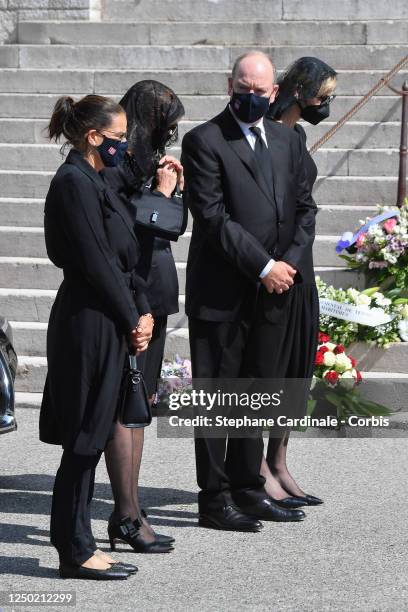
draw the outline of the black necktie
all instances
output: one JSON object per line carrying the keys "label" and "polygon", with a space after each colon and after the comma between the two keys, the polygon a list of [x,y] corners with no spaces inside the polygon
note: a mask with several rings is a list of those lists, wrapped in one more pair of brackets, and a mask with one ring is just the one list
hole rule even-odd
{"label": "black necktie", "polygon": [[272,181],[272,174],[271,159],[266,145],[263,139],[261,129],[255,126],[251,126],[250,131],[255,135],[256,139],[254,152],[257,161],[269,186],[271,186],[269,181]]}

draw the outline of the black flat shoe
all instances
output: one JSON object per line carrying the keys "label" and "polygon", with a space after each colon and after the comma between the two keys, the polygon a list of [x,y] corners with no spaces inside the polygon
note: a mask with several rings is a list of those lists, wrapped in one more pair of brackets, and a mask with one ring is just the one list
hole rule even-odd
{"label": "black flat shoe", "polygon": [[144,553],[167,553],[173,551],[174,549],[172,545],[154,540],[150,542],[143,539],[140,532],[141,523],[136,519],[133,523],[130,517],[126,517],[119,522],[114,522],[110,520],[108,524],[108,533],[110,545],[112,551],[116,550],[116,541],[118,540],[126,542],[132,547],[135,552]]}
{"label": "black flat shoe", "polygon": [[[161,534],[154,532],[155,537],[158,542],[166,543],[171,544],[175,542],[175,538],[171,536],[168,536],[164,534]],[[143,518],[147,519],[147,514],[145,510],[141,508],[141,514]]]}
{"label": "black flat shoe", "polygon": [[290,509],[296,509],[309,504],[302,499],[304,498],[295,497],[291,496],[283,499],[278,500],[270,496],[269,497],[273,502],[275,504],[283,508]]}
{"label": "black flat shoe", "polygon": [[61,578],[95,580],[124,580],[129,577],[130,573],[122,568],[115,568],[111,566],[105,570],[90,568],[82,566],[70,566],[60,565],[59,570],[59,574]]}
{"label": "black flat shoe", "polygon": [[237,500],[240,510],[246,514],[263,520],[281,522],[295,522],[303,520],[305,518],[305,514],[302,510],[294,509],[285,509],[275,504],[270,497],[266,497],[258,500],[247,500],[241,503]]}
{"label": "black flat shoe", "polygon": [[313,506],[320,505],[324,503],[323,500],[315,496],[306,494],[305,496],[297,496],[293,499],[301,500],[302,501],[304,505]]}
{"label": "black flat shoe", "polygon": [[207,513],[199,512],[199,526],[209,528],[221,530],[245,532],[259,532],[263,527],[262,523],[258,520],[241,512],[239,508],[232,504],[225,506],[215,513],[214,511]]}
{"label": "black flat shoe", "polygon": [[138,567],[134,565],[117,561],[115,562],[110,564],[112,568],[117,569],[121,569],[128,572],[130,574],[134,574],[138,572]]}

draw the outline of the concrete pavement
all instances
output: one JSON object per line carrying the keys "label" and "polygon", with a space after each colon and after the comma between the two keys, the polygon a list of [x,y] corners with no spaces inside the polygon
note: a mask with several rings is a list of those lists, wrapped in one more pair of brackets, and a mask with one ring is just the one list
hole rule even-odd
{"label": "concrete pavement", "polygon": [[[157,530],[175,535],[176,551],[170,555],[134,555],[127,546],[117,557],[139,565],[139,573],[123,583],[102,583],[60,580],[56,575],[57,555],[48,540],[50,493],[60,454],[60,448],[39,443],[37,431],[38,409],[21,409],[18,415],[19,431],[0,437],[0,589],[44,591],[76,590],[77,610],[95,612],[136,610],[157,612],[254,610],[259,611],[399,611],[408,609],[408,588],[406,575],[408,530],[405,510],[408,500],[406,477],[408,465],[405,439],[294,439],[291,444],[290,463],[293,472],[308,492],[320,495],[326,500],[323,507],[306,509],[307,519],[301,524],[266,524],[262,534],[245,534],[210,531],[196,527],[196,493],[192,439],[169,440],[157,439],[154,425],[148,431],[141,477],[143,501]],[[93,527],[98,543],[106,550],[106,523],[112,503],[105,467],[102,461],[98,469],[93,514]],[[76,608],[50,607],[43,609],[72,610]]]}

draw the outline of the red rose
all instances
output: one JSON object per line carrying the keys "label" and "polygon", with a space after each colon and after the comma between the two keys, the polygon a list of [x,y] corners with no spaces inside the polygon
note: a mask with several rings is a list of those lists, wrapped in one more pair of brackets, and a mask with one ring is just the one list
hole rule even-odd
{"label": "red rose", "polygon": [[318,352],[316,356],[315,363],[316,366],[322,366],[324,361],[324,353],[320,352]]}
{"label": "red rose", "polygon": [[339,375],[337,372],[333,371],[328,371],[324,377],[327,382],[332,385],[334,385],[338,382],[339,376]]}
{"label": "red rose", "polygon": [[325,333],[321,332],[319,332],[318,338],[318,342],[320,343],[324,343],[330,341],[330,336]]}
{"label": "red rose", "polygon": [[352,367],[355,368],[357,362],[356,359],[351,356],[349,356],[349,358],[351,361]]}
{"label": "red rose", "polygon": [[335,347],[333,352],[336,354],[343,353],[345,352],[345,346],[340,344]]}
{"label": "red rose", "polygon": [[324,354],[325,353],[329,351],[329,348],[326,346],[321,346],[319,349],[319,354],[320,352],[323,356]]}

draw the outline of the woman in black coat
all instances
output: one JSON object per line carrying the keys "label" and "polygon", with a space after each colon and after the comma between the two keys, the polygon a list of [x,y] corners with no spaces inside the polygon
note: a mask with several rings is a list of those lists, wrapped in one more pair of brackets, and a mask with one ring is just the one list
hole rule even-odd
{"label": "woman in black coat", "polygon": [[96,466],[113,430],[123,369],[129,344],[139,352],[145,350],[152,334],[153,320],[143,287],[143,282],[135,272],[140,255],[140,246],[133,230],[132,218],[115,193],[106,186],[98,173],[107,165],[115,165],[122,159],[126,148],[126,116],[121,107],[111,100],[98,96],[87,96],[76,103],[69,97],[59,98],[49,125],[49,139],[64,137],[73,147],[51,182],[45,205],[45,237],[48,256],[56,266],[63,269],[64,277],[51,311],[47,337],[48,371],[40,414],[40,439],[44,442],[63,445],[63,454],[54,485],[51,518],[51,541],[59,552],[61,577],[100,579],[122,579],[137,570],[134,566],[114,563],[112,558],[97,550],[91,529],[90,510]]}
{"label": "woman in black coat", "polygon": [[[279,94],[268,110],[267,117],[275,121],[279,121],[298,132],[306,148],[306,136],[304,128],[297,122],[301,119],[315,126],[330,115],[330,105],[336,85],[336,72],[324,62],[315,57],[302,57],[294,62],[278,79]],[[290,311],[292,326],[279,325],[279,337],[275,334],[275,351],[281,350],[280,358],[259,363],[257,375],[278,379],[286,377],[310,380],[313,375],[319,328],[319,306],[316,286],[305,288],[297,285],[297,291],[290,290],[286,314]],[[319,505],[323,501],[315,496],[306,494],[299,486],[288,470],[286,458],[289,439],[289,431],[282,437],[270,437],[266,457],[262,462],[261,473],[266,478],[265,487],[268,494],[279,504],[285,507],[298,507],[302,505]],[[309,152],[305,150],[305,169],[311,191],[317,176],[317,167]],[[261,328],[257,333],[264,333]]]}
{"label": "woman in black coat", "polygon": [[[156,81],[147,80],[137,83],[131,87],[120,102],[127,114],[129,150],[121,166],[104,170],[103,178],[129,206],[130,211],[137,207],[137,200],[145,183],[153,177],[152,190],[158,195],[169,199],[168,205],[172,206],[172,195],[177,185],[182,189],[183,185],[182,166],[176,158],[164,156],[166,147],[177,140],[177,123],[185,112],[182,103],[172,90]],[[115,437],[105,452],[106,463],[111,482],[115,504],[108,528],[110,538],[126,533],[125,539],[135,550],[140,550],[140,545],[132,537],[132,526],[135,526],[146,542],[156,541],[170,545],[175,539],[155,533],[148,523],[146,514],[140,506],[138,495],[138,480],[143,444],[144,430],[130,430],[117,423],[115,427]],[[153,400],[161,370],[165,342],[168,315],[178,311],[178,282],[176,269],[169,240],[141,234],[142,254],[137,267],[139,273],[147,282],[146,292],[155,321],[152,339],[147,350],[138,361],[143,371],[149,395]],[[185,209],[181,232],[183,233],[187,223],[187,209]],[[143,552],[153,552],[149,548]]]}

